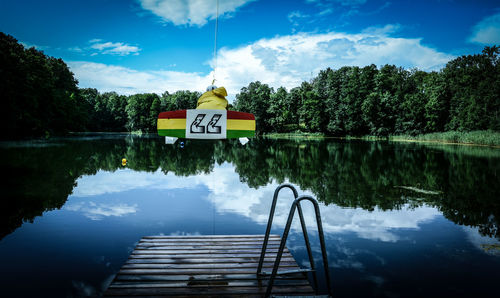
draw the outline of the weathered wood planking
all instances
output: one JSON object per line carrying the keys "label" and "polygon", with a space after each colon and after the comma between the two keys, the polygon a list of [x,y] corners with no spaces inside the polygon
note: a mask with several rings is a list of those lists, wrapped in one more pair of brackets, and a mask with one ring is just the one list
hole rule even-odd
{"label": "weathered wood planking", "polygon": [[[212,236],[151,236],[142,238],[128,259],[105,292],[105,296],[175,296],[182,297],[186,296],[239,297],[263,297],[268,283],[266,279],[257,279],[256,273],[264,235],[214,235]],[[315,294],[305,275],[298,273],[290,275],[278,276],[273,287],[273,294],[286,296],[295,295],[305,296]],[[271,272],[280,242],[280,236],[271,234],[263,266],[264,270]],[[280,264],[280,270],[293,270],[299,268],[289,250],[285,249]]]}

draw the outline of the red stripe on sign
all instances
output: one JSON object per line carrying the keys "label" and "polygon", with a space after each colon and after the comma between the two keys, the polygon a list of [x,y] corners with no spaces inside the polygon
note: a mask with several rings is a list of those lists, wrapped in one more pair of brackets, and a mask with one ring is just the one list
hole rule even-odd
{"label": "red stripe on sign", "polygon": [[186,110],[175,110],[177,111],[173,111],[161,112],[158,116],[159,119],[163,119],[178,118],[186,118]]}
{"label": "red stripe on sign", "polygon": [[250,120],[255,120],[255,116],[253,114],[249,113],[233,111],[227,111],[227,118],[230,119]]}

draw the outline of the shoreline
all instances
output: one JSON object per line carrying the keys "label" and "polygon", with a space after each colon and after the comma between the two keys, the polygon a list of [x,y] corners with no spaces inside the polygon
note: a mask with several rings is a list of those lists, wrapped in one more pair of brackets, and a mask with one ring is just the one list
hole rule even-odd
{"label": "shoreline", "polygon": [[305,139],[328,139],[351,140],[378,141],[404,142],[413,143],[427,143],[449,145],[459,145],[485,147],[500,149],[500,132],[488,131],[460,132],[452,131],[448,132],[424,134],[414,136],[402,135],[397,135],[384,137],[367,135],[368,136],[350,136],[338,137],[315,133],[311,134],[307,133],[276,133],[264,134],[263,137],[279,139],[304,138]]}

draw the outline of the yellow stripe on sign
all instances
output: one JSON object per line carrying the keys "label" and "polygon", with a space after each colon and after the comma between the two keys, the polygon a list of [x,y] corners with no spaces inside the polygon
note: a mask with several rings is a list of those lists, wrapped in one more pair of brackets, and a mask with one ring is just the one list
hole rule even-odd
{"label": "yellow stripe on sign", "polygon": [[158,119],[157,124],[157,129],[185,129],[186,125],[186,119],[184,118],[173,118],[169,119]]}
{"label": "yellow stripe on sign", "polygon": [[228,119],[227,122],[227,130],[255,130],[255,121],[253,120],[232,119],[231,119]]}

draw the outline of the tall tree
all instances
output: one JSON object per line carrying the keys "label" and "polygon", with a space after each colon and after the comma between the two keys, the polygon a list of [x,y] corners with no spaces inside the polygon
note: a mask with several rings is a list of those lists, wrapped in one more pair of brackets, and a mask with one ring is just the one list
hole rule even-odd
{"label": "tall tree", "polygon": [[77,86],[77,81],[65,63],[60,59],[49,57],[42,52],[33,48],[26,49],[13,37],[0,32],[0,91],[2,95],[2,124],[10,129],[3,129],[1,134],[2,138],[13,138],[27,136],[39,136],[64,133],[70,130],[76,130],[81,129],[85,114],[80,112],[84,103],[79,96]]}
{"label": "tall tree", "polygon": [[325,122],[326,119],[324,115],[324,101],[319,96],[313,89],[312,84],[307,82],[303,82],[299,88],[299,92],[301,101],[301,105],[298,112],[299,116],[299,123],[300,127],[309,132],[322,132],[326,131]]}
{"label": "tall tree", "polygon": [[453,130],[499,129],[500,119],[500,96],[500,68],[499,57],[500,49],[497,45],[492,47],[486,47],[481,54],[462,56],[450,61],[446,66],[443,71],[445,79],[448,84],[451,95],[450,106],[450,118],[446,128]]}
{"label": "tall tree", "polygon": [[278,132],[283,132],[287,130],[286,127],[287,121],[290,117],[291,112],[287,107],[287,101],[288,91],[283,87],[279,87],[276,92],[271,94],[269,106],[268,111],[268,115],[269,119],[268,124],[271,130]]}
{"label": "tall tree", "polygon": [[442,73],[432,72],[425,77],[421,87],[425,95],[427,101],[425,105],[425,132],[437,132],[444,131],[445,126],[448,121],[450,100],[449,90],[447,87],[445,79]]}
{"label": "tall tree", "polygon": [[255,82],[251,82],[247,87],[243,87],[238,95],[237,94],[234,106],[239,111],[253,113],[256,118],[256,131],[259,133],[272,131],[269,125],[269,116],[268,111],[270,104],[271,94],[273,93],[273,89],[266,84],[257,81]]}
{"label": "tall tree", "polygon": [[156,121],[158,114],[152,115],[151,110],[154,101],[159,99],[158,95],[151,93],[147,93],[143,94],[137,94],[129,96],[127,105],[126,109],[128,116],[128,120],[127,127],[129,131],[144,131],[149,132],[154,131],[155,126],[152,124]]}

